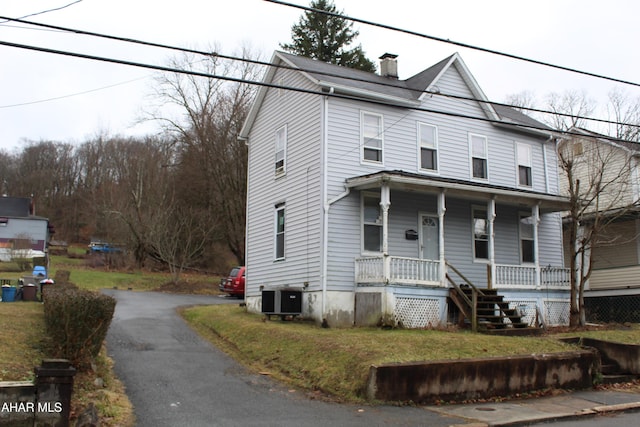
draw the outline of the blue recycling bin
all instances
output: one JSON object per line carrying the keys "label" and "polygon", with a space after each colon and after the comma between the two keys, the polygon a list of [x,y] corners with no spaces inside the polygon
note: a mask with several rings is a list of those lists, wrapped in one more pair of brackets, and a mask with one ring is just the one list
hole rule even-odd
{"label": "blue recycling bin", "polygon": [[15,300],[16,291],[16,287],[8,286],[2,286],[2,302],[14,302]]}

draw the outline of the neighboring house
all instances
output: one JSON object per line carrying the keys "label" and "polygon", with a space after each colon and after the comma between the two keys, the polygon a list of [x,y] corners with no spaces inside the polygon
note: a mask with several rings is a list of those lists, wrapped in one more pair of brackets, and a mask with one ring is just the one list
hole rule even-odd
{"label": "neighboring house", "polygon": [[44,257],[47,251],[47,245],[52,231],[47,218],[40,217],[33,215],[33,206],[30,198],[6,197],[0,197],[0,261],[8,262],[15,258],[25,258]]}
{"label": "neighboring house", "polygon": [[[580,193],[585,193],[582,198],[592,200],[582,220],[587,227],[597,216],[602,228],[597,235],[591,248],[592,274],[585,286],[585,304],[588,321],[627,321],[640,322],[640,238],[640,165],[640,144],[616,139],[575,127],[558,145],[560,155],[573,162],[572,172],[575,180],[580,180]],[[569,241],[565,238],[565,258],[569,264]],[[561,182],[561,191],[566,192],[567,182],[565,178]]]}
{"label": "neighboring house", "polygon": [[541,317],[549,324],[568,323],[568,281],[562,253],[562,219],[559,212],[567,208],[566,198],[559,196],[555,138],[548,127],[514,110],[489,103],[458,53],[406,80],[398,80],[396,56],[384,54],[379,75],[337,66],[277,51],[240,135],[248,143],[247,257],[246,305],[251,312],[261,312],[261,291],[282,288],[303,290],[303,315],[333,326],[368,325],[382,322],[414,327],[438,326],[454,320],[457,309],[451,297],[452,282],[463,283],[454,268],[477,287],[498,289],[511,306],[519,309],[528,323]]}

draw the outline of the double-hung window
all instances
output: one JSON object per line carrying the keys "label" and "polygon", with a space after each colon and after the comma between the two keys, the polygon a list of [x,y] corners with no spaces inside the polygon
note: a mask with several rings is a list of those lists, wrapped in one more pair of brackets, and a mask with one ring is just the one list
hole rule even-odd
{"label": "double-hung window", "polygon": [[520,214],[519,219],[519,231],[520,245],[521,259],[522,263],[535,263],[534,246],[534,234],[533,219],[530,214]]}
{"label": "double-hung window", "polygon": [[435,126],[422,123],[418,123],[418,137],[420,170],[434,172],[438,170],[437,128]]}
{"label": "double-hung window", "polygon": [[481,135],[469,134],[469,139],[471,158],[472,177],[476,179],[488,179],[488,168],[487,161],[488,157],[487,138]]}
{"label": "double-hung window", "polygon": [[532,170],[531,166],[532,164],[531,146],[526,144],[516,143],[516,151],[518,174],[518,184],[521,186],[532,187]]}
{"label": "double-hung window", "polygon": [[280,203],[275,206],[275,237],[274,241],[275,245],[275,249],[274,254],[275,260],[281,260],[285,258],[285,203]]}
{"label": "double-hung window", "polygon": [[362,202],[363,210],[362,214],[363,234],[363,248],[365,252],[380,252],[382,249],[382,219],[379,195],[371,193],[364,193],[362,197]]}
{"label": "double-hung window", "polygon": [[275,134],[275,172],[276,176],[284,175],[286,171],[286,159],[287,137],[287,126],[285,125],[277,130]]}
{"label": "double-hung window", "polygon": [[383,163],[383,120],[382,115],[364,112],[361,112],[361,135],[362,157],[362,161],[367,162]]}
{"label": "double-hung window", "polygon": [[487,218],[487,210],[484,208],[473,208],[472,213],[473,219],[472,228],[473,226],[474,254],[474,259],[479,260],[489,260],[489,226]]}

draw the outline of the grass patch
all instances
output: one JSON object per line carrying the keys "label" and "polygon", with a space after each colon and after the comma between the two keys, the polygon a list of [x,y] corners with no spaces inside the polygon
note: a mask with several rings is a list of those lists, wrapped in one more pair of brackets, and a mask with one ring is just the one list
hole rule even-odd
{"label": "grass patch", "polygon": [[6,303],[0,302],[0,381],[25,381],[34,379],[34,367],[38,365],[45,356],[45,336],[44,332],[45,326],[44,320],[43,305],[36,302],[22,302]]}
{"label": "grass patch", "polygon": [[184,318],[205,337],[221,347],[255,371],[267,373],[277,379],[307,390],[322,392],[343,401],[360,402],[364,399],[363,391],[371,365],[386,363],[460,359],[466,358],[550,353],[574,350],[576,347],[548,338],[490,336],[461,331],[452,332],[433,330],[388,330],[369,328],[323,329],[310,322],[292,321],[265,321],[262,315],[247,314],[244,308],[233,305],[218,305],[214,306],[189,308],[183,311]]}
{"label": "grass patch", "polygon": [[640,324],[633,324],[628,326],[622,325],[611,325],[606,327],[598,328],[591,330],[577,331],[561,334],[562,337],[583,337],[602,340],[627,344],[633,344],[640,345]]}

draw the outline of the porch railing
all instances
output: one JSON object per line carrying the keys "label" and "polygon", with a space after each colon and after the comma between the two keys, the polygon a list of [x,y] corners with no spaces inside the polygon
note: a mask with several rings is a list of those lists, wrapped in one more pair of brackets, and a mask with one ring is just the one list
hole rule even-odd
{"label": "porch railing", "polygon": [[[494,286],[497,288],[515,288],[530,289],[535,287],[537,283],[536,280],[537,272],[535,266],[497,265],[496,266],[496,274]],[[540,270],[540,278],[539,285],[544,288],[564,289],[569,287],[569,269],[558,267],[542,267]]]}
{"label": "porch railing", "polygon": [[[397,283],[414,284],[444,285],[441,279],[441,267],[439,261],[435,260],[428,260],[412,258],[391,256],[387,257],[388,269],[388,278],[389,282]],[[385,257],[365,257],[356,259],[355,266],[356,283],[385,283]]]}
{"label": "porch railing", "polygon": [[[448,286],[442,277],[442,267],[438,260],[428,260],[413,258],[391,256],[387,257],[361,257],[355,260],[355,282],[361,284],[381,284],[392,283],[413,285]],[[540,267],[540,280],[536,281],[537,271],[535,266],[495,265],[494,288],[529,289],[535,289],[538,284],[541,288],[554,289],[569,289],[569,269],[557,267]]]}

